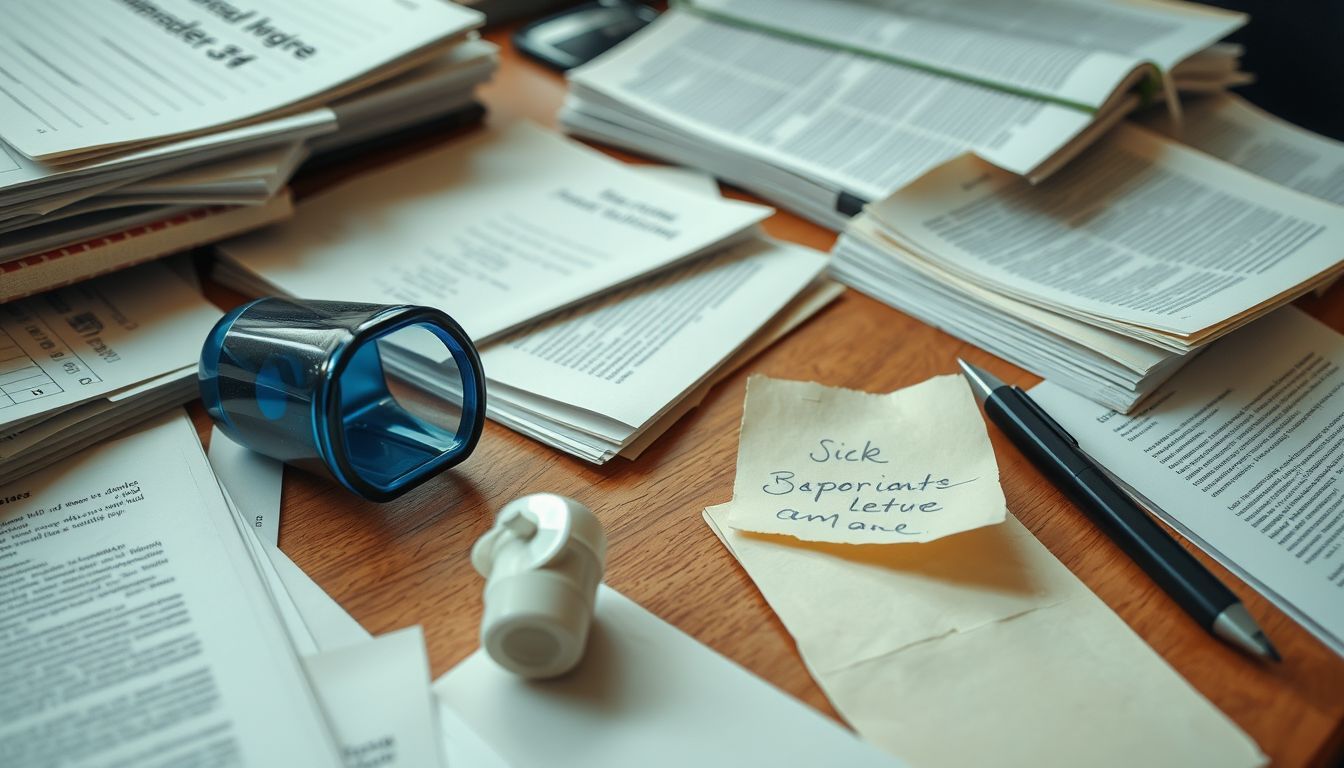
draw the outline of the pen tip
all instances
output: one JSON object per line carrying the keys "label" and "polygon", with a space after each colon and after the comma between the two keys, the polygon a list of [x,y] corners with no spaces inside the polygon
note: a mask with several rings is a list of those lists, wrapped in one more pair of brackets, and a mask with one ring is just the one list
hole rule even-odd
{"label": "pen tip", "polygon": [[1280,655],[1241,603],[1237,602],[1222,611],[1216,619],[1213,628],[1215,634],[1234,645],[1252,654],[1275,661],[1281,661]]}
{"label": "pen tip", "polygon": [[968,382],[977,401],[983,404],[992,392],[1004,384],[987,372],[980,369],[959,358],[957,360],[965,378]]}
{"label": "pen tip", "polygon": [[1263,655],[1275,662],[1282,662],[1282,657],[1261,631],[1256,638],[1262,650]]}

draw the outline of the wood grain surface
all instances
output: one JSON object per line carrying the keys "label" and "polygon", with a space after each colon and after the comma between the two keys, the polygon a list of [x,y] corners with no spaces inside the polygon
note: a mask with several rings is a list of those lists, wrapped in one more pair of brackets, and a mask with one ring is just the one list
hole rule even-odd
{"label": "wood grain surface", "polygon": [[[465,464],[389,504],[364,503],[329,482],[292,469],[286,470],[280,547],[373,634],[413,624],[423,625],[434,675],[441,674],[476,649],[483,582],[467,562],[470,545],[490,527],[493,513],[516,496],[543,491],[569,495],[589,505],[604,523],[611,542],[607,582],[657,615],[831,718],[836,714],[806,671],[789,636],[746,575],[703,524],[701,509],[730,499],[746,378],[751,372],[879,392],[915,384],[933,375],[955,372],[958,355],[1024,388],[1037,382],[1035,376],[851,290],[812,320],[714,387],[706,399],[635,461],[616,460],[594,468],[490,422],[476,452]],[[1282,664],[1259,664],[1211,638],[1193,622],[991,427],[1008,506],[1030,530],[1180,674],[1249,733],[1278,766],[1335,765],[1344,753],[1344,663],[1269,602],[1199,551],[1197,555],[1244,600],[1285,657]],[[565,90],[562,78],[511,51],[506,30],[486,35],[502,46],[502,68],[481,96],[494,122],[524,118],[552,126]],[[776,237],[828,251],[836,235],[788,213],[775,214],[765,226]],[[1344,331],[1344,285],[1321,298],[1302,301],[1301,306],[1337,330]],[[363,169],[449,139],[435,138],[364,159]],[[224,308],[236,305],[243,298],[208,283],[209,296]],[[197,403],[191,410],[204,438],[209,422]],[[753,198],[725,187],[726,195]],[[614,151],[622,160],[645,162]]]}

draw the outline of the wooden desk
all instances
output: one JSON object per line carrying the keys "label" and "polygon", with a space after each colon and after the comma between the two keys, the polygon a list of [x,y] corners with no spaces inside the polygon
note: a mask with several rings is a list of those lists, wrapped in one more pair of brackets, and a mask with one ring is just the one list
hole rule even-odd
{"label": "wooden desk", "polygon": [[[423,625],[436,677],[476,649],[482,582],[467,561],[471,544],[489,528],[493,513],[512,498],[541,490],[572,496],[590,505],[603,521],[611,540],[607,582],[648,609],[802,701],[835,718],[834,711],[806,672],[789,636],[749,579],[700,520],[703,507],[730,500],[744,391],[748,372],[874,391],[887,391],[955,370],[958,355],[1022,387],[1037,383],[1034,376],[855,292],[850,292],[777,345],[716,386],[701,406],[686,416],[635,463],[617,459],[603,467],[593,467],[490,423],[475,454],[459,470],[437,478],[393,504],[363,503],[332,484],[292,470],[286,472],[281,548],[374,634],[413,624]],[[994,428],[990,430],[1009,507],[1036,536],[1181,674],[1249,733],[1278,766],[1334,764],[1344,750],[1344,663],[1267,601],[1199,552],[1195,553],[1240,595],[1287,659],[1280,665],[1259,665],[1208,636],[1049,484]],[[490,35],[503,49],[502,69],[482,95],[495,121],[522,117],[552,126],[565,90],[562,78],[513,53],[503,32]],[[836,236],[791,214],[779,213],[765,224],[771,235],[828,251]],[[1344,287],[1304,304],[1305,309],[1344,332]],[[237,299],[216,289],[211,296],[227,306]],[[198,426],[209,426],[200,407],[193,408]]]}

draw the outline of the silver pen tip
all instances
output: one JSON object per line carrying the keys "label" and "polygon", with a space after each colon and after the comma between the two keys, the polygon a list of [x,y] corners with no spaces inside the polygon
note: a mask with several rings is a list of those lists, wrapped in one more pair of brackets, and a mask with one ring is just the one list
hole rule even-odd
{"label": "silver pen tip", "polygon": [[1281,657],[1264,633],[1254,621],[1242,603],[1234,603],[1222,612],[1215,620],[1213,628],[1214,634],[1249,653],[1276,661],[1281,661]]}
{"label": "silver pen tip", "polygon": [[958,358],[958,363],[978,402],[983,404],[992,392],[999,387],[1003,386],[1003,382],[999,380],[991,374]]}

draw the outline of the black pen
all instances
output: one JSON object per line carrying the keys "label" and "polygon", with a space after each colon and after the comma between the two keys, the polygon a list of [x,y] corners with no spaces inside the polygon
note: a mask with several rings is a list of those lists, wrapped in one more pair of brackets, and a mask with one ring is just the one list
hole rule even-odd
{"label": "black pen", "polygon": [[1077,441],[1019,388],[1008,386],[987,372],[958,359],[973,392],[989,416],[1029,458],[1047,476],[1192,617],[1214,635],[1250,653],[1277,661],[1281,658],[1239,599],[1144,511],[1138,507],[1078,445]]}

